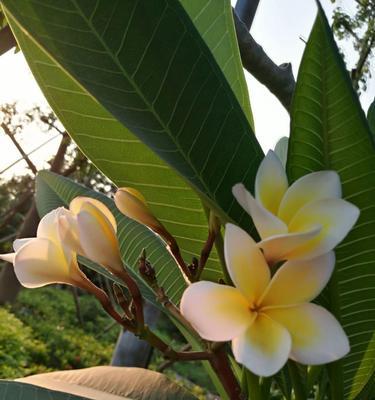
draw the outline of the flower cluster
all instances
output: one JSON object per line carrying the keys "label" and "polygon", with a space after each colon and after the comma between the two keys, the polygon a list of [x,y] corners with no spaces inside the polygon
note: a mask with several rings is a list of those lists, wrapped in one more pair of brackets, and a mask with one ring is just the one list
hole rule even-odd
{"label": "flower cluster", "polygon": [[[174,314],[196,330],[202,338],[212,341],[232,341],[232,348],[235,359],[257,375],[270,376],[280,370],[289,358],[308,365],[329,363],[342,357],[349,351],[349,343],[345,333],[333,315],[319,305],[312,303],[329,281],[335,266],[334,247],[340,243],[357,221],[359,214],[358,208],[342,199],[340,178],[334,171],[323,171],[307,174],[289,186],[282,164],[271,150],[261,163],[255,180],[255,197],[241,184],[234,185],[233,194],[239,203],[250,215],[261,239],[258,244],[242,229],[230,223],[225,226],[224,251],[226,267],[234,286],[205,281],[189,283],[198,280],[220,227],[217,217],[210,218],[209,236],[200,258],[189,265],[185,264],[175,239],[152,213],[142,195],[132,188],[120,188],[115,196],[115,204],[122,213],[151,229],[163,239],[189,284],[182,297],[180,307],[182,315],[172,306]],[[110,314],[123,324],[125,320],[117,314],[79,268],[76,255],[82,255],[101,265],[124,281],[131,293],[135,312],[129,320],[133,325],[127,325],[136,332],[144,332],[141,294],[136,284],[123,268],[116,233],[116,220],[110,210],[100,201],[87,197],[77,197],[70,203],[69,210],[61,207],[45,215],[40,222],[36,237],[16,240],[14,244],[14,253],[1,255],[0,258],[13,263],[18,280],[26,287],[36,287],[58,282],[78,286],[95,294]],[[182,354],[183,358],[192,357],[203,357],[200,352],[192,355]],[[161,349],[170,349],[152,336]],[[143,258],[144,271],[152,269]],[[164,298],[165,292],[160,288],[159,295]],[[130,312],[126,305],[124,309],[127,316]],[[155,275],[151,273],[154,286]]]}
{"label": "flower cluster", "polygon": [[320,171],[303,176],[289,187],[283,165],[271,150],[262,162],[257,173],[255,185],[255,199],[241,183],[234,186],[233,193],[240,205],[250,214],[262,240],[258,244],[242,229],[232,224],[226,224],[224,243],[226,266],[235,287],[203,281],[191,284],[184,293],[181,302],[182,313],[204,339],[216,341],[232,341],[232,350],[237,361],[256,374],[262,376],[270,376],[279,371],[289,358],[308,365],[329,363],[342,357],[349,351],[349,343],[344,331],[333,315],[320,306],[309,302],[319,295],[331,277],[335,263],[334,247],[345,237],[358,218],[359,210],[353,205],[341,199],[341,186],[339,176],[333,171]]}
{"label": "flower cluster", "polygon": [[79,267],[77,261],[77,255],[82,255],[104,266],[110,271],[115,273],[123,269],[116,236],[116,221],[109,209],[100,201],[87,197],[77,197],[70,204],[69,210],[62,207],[53,210],[45,215],[39,223],[36,238],[17,239],[13,244],[14,253],[0,255],[0,258],[13,263],[16,276],[24,287],[34,288],[53,283],[64,283],[76,286],[91,291],[95,291],[95,287],[86,277]]}

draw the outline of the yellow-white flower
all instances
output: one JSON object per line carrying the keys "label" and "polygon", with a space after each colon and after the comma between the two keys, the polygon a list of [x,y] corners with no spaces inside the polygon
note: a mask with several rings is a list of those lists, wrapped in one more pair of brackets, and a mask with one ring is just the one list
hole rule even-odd
{"label": "yellow-white flower", "polygon": [[60,218],[70,217],[70,212],[62,207],[60,207],[50,212],[43,217],[40,222],[37,231],[37,236],[33,238],[18,239],[13,243],[14,253],[0,255],[0,258],[13,263],[16,276],[22,285],[29,288],[39,287],[53,283],[65,283],[81,287],[85,287],[88,281],[86,277],[79,268],[76,259],[76,255],[69,246],[65,246],[62,242],[58,230],[58,222]]}
{"label": "yellow-white flower", "polygon": [[154,231],[164,237],[165,229],[158,219],[155,217],[149,208],[146,201],[144,197],[140,192],[135,189],[128,187],[122,187],[124,188],[119,188],[114,197],[115,203],[117,207],[123,214],[129,218],[133,219],[139,223],[144,225],[148,227]]}
{"label": "yellow-white flower", "polygon": [[303,261],[288,261],[280,267],[271,279],[268,265],[261,251],[251,237],[241,229],[231,224],[227,224],[225,235],[225,257],[228,270],[235,287],[226,286],[204,281],[194,283],[187,288],[181,300],[181,312],[204,339],[216,341],[232,341],[232,348],[235,359],[257,375],[270,376],[279,371],[289,358],[308,365],[329,363],[342,357],[349,351],[348,339],[336,319],[325,309],[309,302],[319,294],[329,280],[334,267],[335,260],[334,253],[330,252],[317,258]]}
{"label": "yellow-white flower", "polygon": [[77,197],[70,202],[70,213],[63,216],[59,219],[59,232],[62,240],[65,245],[71,248],[77,253],[86,257],[97,263],[101,264],[114,273],[123,271],[123,265],[121,259],[118,242],[116,236],[117,226],[115,218],[107,206],[98,200],[88,197]]}
{"label": "yellow-white flower", "polygon": [[255,198],[245,188],[243,184],[238,184],[233,187],[233,194],[241,206],[250,214],[262,240],[259,244],[269,262],[273,262],[281,260],[307,259],[319,256],[332,250],[348,233],[359,217],[359,209],[341,198],[341,186],[340,179],[337,173],[333,171],[321,171],[308,174],[295,181],[289,188],[286,174],[280,161],[271,150],[261,163],[257,173],[255,184]]}

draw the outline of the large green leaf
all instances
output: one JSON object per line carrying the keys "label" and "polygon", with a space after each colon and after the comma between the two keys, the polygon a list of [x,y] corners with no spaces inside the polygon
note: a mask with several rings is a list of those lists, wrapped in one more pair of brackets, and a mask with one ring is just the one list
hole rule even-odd
{"label": "large green leaf", "polygon": [[[164,375],[158,372],[140,368],[102,366],[76,370],[66,371],[57,371],[34,375],[16,380],[28,384],[37,385],[41,387],[82,396],[92,399],[99,400],[107,399],[116,400],[173,400],[177,399],[182,400],[196,400],[195,396],[183,387],[172,381]],[[62,397],[54,397],[55,392],[50,391],[50,397],[47,399],[82,399],[82,397],[77,397],[66,394]],[[32,400],[32,397],[18,397],[9,397],[9,400],[23,399]],[[8,398],[1,397],[2,400],[8,400]],[[22,385],[24,388],[29,386]]]}
{"label": "large green leaf", "polygon": [[336,270],[328,291],[331,309],[340,320],[350,340],[351,351],[341,362],[334,365],[331,369],[336,376],[331,385],[336,393],[335,399],[353,399],[361,390],[373,374],[375,366],[375,190],[375,153],[368,124],[355,94],[324,14],[320,9],[302,59],[291,114],[292,119],[287,168],[288,174],[292,181],[307,173],[319,170],[332,169],[339,173],[342,181],[344,198],[358,206],[362,210],[359,221],[343,243],[336,249],[337,261]]}
{"label": "large green leaf", "polygon": [[0,380],[0,398],[3,400],[50,400],[83,400],[88,399],[86,397],[76,396],[71,394],[39,387],[31,384],[4,380]]}
{"label": "large green leaf", "polygon": [[180,0],[186,11],[213,54],[215,58],[225,75],[231,87],[242,107],[252,127],[254,127],[248,94],[247,85],[244,74],[233,21],[233,16],[231,2],[228,0]]}
{"label": "large green leaf", "polygon": [[[183,277],[162,241],[148,229],[134,221],[122,215],[117,209],[113,201],[104,195],[86,188],[74,182],[69,179],[46,171],[41,171],[37,177],[37,187],[36,198],[38,210],[41,216],[53,209],[59,206],[67,206],[74,197],[81,195],[92,197],[98,199],[107,205],[115,216],[118,226],[118,236],[123,262],[136,279],[144,296],[155,305],[159,306],[155,301],[155,295],[146,283],[138,273],[138,260],[143,248],[147,250],[147,256],[151,263],[157,271],[157,278],[159,283],[166,291],[172,301],[178,304],[186,284]],[[92,268],[90,264],[87,265]]]}
{"label": "large green leaf", "polygon": [[374,140],[375,140],[375,99],[374,99],[369,108],[367,113],[367,117],[370,128],[371,129]]}
{"label": "large green leaf", "polygon": [[[127,185],[135,187],[144,194],[154,212],[178,240],[184,257],[188,260],[199,254],[207,235],[206,217],[199,198],[194,192],[182,179],[99,104],[79,85],[45,52],[21,31],[14,20],[10,20],[14,32],[33,73],[50,104],[70,134],[82,150],[104,174],[120,186]],[[213,52],[218,62],[223,68],[227,78],[241,102],[243,108],[251,118],[246,87],[242,71],[238,71],[241,66],[234,34],[231,7],[227,0],[208,2],[205,7],[197,7],[202,1],[183,2],[186,9]],[[222,275],[217,255],[213,252],[204,270],[203,279],[218,280]]]}
{"label": "large green leaf", "polygon": [[[83,87],[119,120],[162,158],[171,165],[215,206],[225,219],[231,218],[243,224],[250,220],[232,198],[231,186],[241,180],[251,188],[262,152],[253,134],[248,121],[226,78],[186,12],[177,0],[134,1],[120,2],[113,0],[93,2],[81,0],[61,3],[57,0],[42,2],[35,0],[3,0],[7,11],[33,39]],[[70,107],[66,111],[72,119],[76,110]]]}
{"label": "large green leaf", "polygon": [[[207,237],[207,219],[201,204],[201,200],[194,191],[184,180],[99,104],[55,62],[25,34],[20,30],[16,22],[9,17],[10,23],[25,56],[34,75],[51,106],[71,136],[86,155],[103,173],[119,186],[132,186],[143,193],[153,211],[175,237],[180,245],[184,258],[189,261],[199,254]],[[205,268],[203,278],[216,281],[222,277],[220,263],[214,250]]]}

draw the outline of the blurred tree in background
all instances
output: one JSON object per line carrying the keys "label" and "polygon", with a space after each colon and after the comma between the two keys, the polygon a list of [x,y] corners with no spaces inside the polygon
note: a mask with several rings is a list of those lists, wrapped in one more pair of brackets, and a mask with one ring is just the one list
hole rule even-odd
{"label": "blurred tree in background", "polygon": [[[330,0],[337,5],[333,14],[333,21],[332,28],[336,38],[340,41],[349,41],[356,52],[358,57],[356,62],[353,67],[349,72],[352,79],[354,88],[359,92],[366,91],[367,87],[366,82],[371,76],[371,66],[373,62],[373,51],[375,47],[375,0],[355,0],[356,6],[356,11],[354,15],[349,15],[340,5],[340,0]],[[345,51],[342,51],[344,58],[345,56]]]}

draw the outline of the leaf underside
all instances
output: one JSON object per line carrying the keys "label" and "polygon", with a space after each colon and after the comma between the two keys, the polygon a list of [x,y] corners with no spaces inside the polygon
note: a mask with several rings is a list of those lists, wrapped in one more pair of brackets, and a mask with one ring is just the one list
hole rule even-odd
{"label": "leaf underside", "polygon": [[42,3],[38,0],[4,0],[4,5],[8,14],[18,22],[22,29],[26,32],[92,96],[140,139],[195,187],[225,220],[231,219],[250,229],[249,219],[235,201],[231,192],[232,185],[241,181],[251,189],[262,152],[243,110],[215,59],[186,12],[177,0],[131,1],[99,0],[95,2],[80,0],[62,3],[57,0],[49,0]]}

